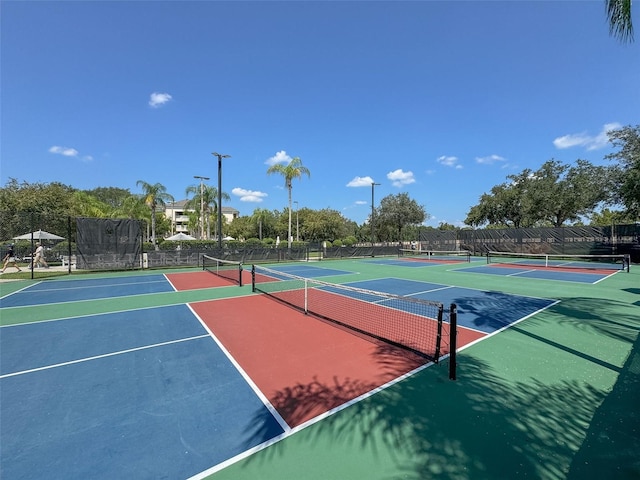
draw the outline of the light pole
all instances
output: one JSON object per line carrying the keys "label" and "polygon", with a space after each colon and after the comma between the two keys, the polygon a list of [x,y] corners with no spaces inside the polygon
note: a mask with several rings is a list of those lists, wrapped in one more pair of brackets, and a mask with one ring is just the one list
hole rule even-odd
{"label": "light pole", "polygon": [[213,152],[212,155],[218,158],[218,194],[217,217],[217,222],[218,248],[222,250],[222,214],[221,210],[222,206],[222,158],[230,158],[230,155],[222,154],[216,153],[218,152]]}
{"label": "light pole", "polygon": [[296,241],[299,241],[299,221],[298,212],[299,208],[298,201],[296,201],[292,202],[296,205]]}
{"label": "light pole", "polygon": [[201,220],[201,227],[200,232],[201,230],[200,239],[203,240],[204,238],[204,192],[203,181],[211,179],[208,177],[198,176],[194,176],[195,179],[200,179],[200,204],[201,208],[200,212]]}
{"label": "light pole", "polygon": [[380,184],[379,183],[371,182],[372,191],[371,196],[372,194],[371,207],[371,229],[372,253],[372,257],[376,255],[374,255],[374,251],[375,245],[374,246],[375,239],[374,233],[375,227],[375,219],[374,196],[374,192],[375,186],[380,186]]}

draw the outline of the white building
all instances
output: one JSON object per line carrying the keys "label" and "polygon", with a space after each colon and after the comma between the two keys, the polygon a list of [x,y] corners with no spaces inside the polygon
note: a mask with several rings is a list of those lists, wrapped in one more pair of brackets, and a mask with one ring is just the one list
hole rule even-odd
{"label": "white building", "polygon": [[[164,209],[165,216],[171,221],[172,229],[172,234],[181,233],[190,234],[188,226],[189,222],[189,213],[195,211],[194,209],[186,207],[188,201],[187,199],[169,203],[167,203]],[[228,225],[230,223],[239,216],[239,211],[233,208],[222,206],[222,214],[225,218]],[[217,221],[214,216],[211,220],[211,226],[212,236]],[[200,230],[198,229],[194,233],[196,237]]]}

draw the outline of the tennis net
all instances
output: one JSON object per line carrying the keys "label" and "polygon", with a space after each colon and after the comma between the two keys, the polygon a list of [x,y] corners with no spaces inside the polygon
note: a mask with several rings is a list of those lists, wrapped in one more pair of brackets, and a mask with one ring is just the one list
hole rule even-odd
{"label": "tennis net", "polygon": [[468,250],[455,250],[449,251],[427,250],[400,249],[399,252],[399,257],[405,259],[411,260],[447,263],[470,262],[471,254]]}
{"label": "tennis net", "polygon": [[489,251],[487,255],[487,264],[495,264],[539,268],[577,269],[598,270],[622,270],[629,271],[630,259],[629,255],[620,254],[618,255],[573,255],[551,254],[532,254]]}
{"label": "tennis net", "polygon": [[261,293],[305,313],[358,334],[408,350],[437,363],[440,355],[443,333],[443,304],[427,300],[401,296],[306,278],[263,267],[255,264],[252,268],[252,281],[253,291]]}
{"label": "tennis net", "polygon": [[242,272],[243,270],[241,262],[220,259],[202,254],[202,268],[218,276],[232,281],[242,287]]}

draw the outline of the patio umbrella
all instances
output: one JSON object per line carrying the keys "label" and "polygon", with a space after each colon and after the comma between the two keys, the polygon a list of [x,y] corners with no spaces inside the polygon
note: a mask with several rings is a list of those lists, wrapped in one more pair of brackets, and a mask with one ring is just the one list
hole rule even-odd
{"label": "patio umbrella", "polygon": [[59,236],[42,230],[38,230],[31,233],[27,233],[19,236],[13,237],[14,240],[31,240],[31,238],[38,240],[64,240],[64,237]]}
{"label": "patio umbrella", "polygon": [[195,238],[187,234],[180,232],[176,234],[166,238],[165,240],[174,241],[179,241],[196,240]]}

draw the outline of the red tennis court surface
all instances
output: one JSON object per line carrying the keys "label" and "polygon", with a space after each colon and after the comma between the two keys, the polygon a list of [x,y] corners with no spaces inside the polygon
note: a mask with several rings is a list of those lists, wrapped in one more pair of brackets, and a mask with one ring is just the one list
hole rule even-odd
{"label": "red tennis court surface", "polygon": [[[166,274],[166,277],[176,290],[181,291],[208,288],[237,285],[232,281],[207,271],[197,271],[193,272],[173,273]],[[251,280],[251,275],[250,271],[243,271],[243,283],[250,284]]]}
{"label": "red tennis court surface", "polygon": [[[385,344],[374,342],[302,313],[266,297],[256,295],[192,304],[194,310],[290,426],[294,427],[356,398],[425,364],[425,359],[402,349]],[[459,333],[460,343],[465,344],[485,335],[463,328]]]}

